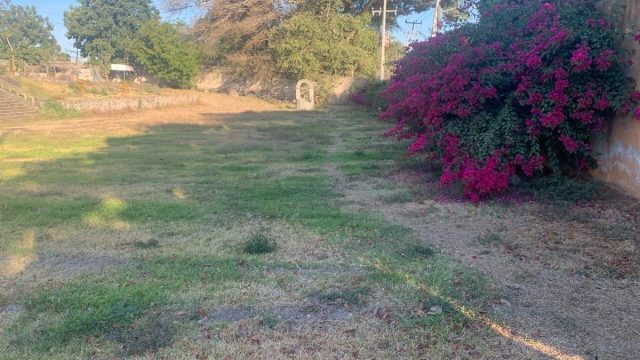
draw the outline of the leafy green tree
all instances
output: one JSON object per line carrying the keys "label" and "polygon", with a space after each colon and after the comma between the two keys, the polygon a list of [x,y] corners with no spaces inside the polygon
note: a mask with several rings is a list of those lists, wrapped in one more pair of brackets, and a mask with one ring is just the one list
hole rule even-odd
{"label": "leafy green tree", "polygon": [[[293,62],[305,62],[309,64],[327,57],[320,54],[293,54],[293,49],[305,49],[294,44],[303,42],[304,38],[298,38],[295,31],[286,30],[300,25],[304,22],[309,22],[311,26],[309,31],[305,26],[299,29],[310,36],[320,26],[327,31],[328,27],[321,24],[313,16],[323,18],[330,14],[341,14],[341,19],[350,19],[344,16],[362,19],[366,16],[372,29],[379,28],[380,16],[371,17],[371,10],[382,6],[382,0],[217,0],[213,1],[193,0],[163,0],[167,10],[182,11],[196,7],[203,15],[195,21],[190,31],[203,45],[204,61],[206,65],[225,65],[244,75],[265,78],[271,77],[275,68],[274,56],[285,62],[280,68],[287,71],[299,72]],[[388,0],[388,9],[398,9],[398,15],[405,15],[428,10],[434,6],[436,0]],[[472,3],[476,0],[442,0],[441,5],[448,20],[462,18],[468,9],[465,5]],[[396,16],[389,16],[386,23],[389,28],[397,27]],[[337,40],[323,32],[319,39]],[[327,46],[331,54],[328,58],[333,58],[335,48]],[[287,54],[294,57],[289,61],[284,61]],[[288,41],[282,37],[290,35],[294,37]],[[329,34],[335,34],[337,28],[329,31]],[[362,62],[367,62],[369,58],[365,57]],[[320,48],[319,43],[312,46]],[[273,40],[279,44],[272,45]],[[355,67],[359,69],[367,66]]]}
{"label": "leafy green tree", "polygon": [[131,46],[140,28],[146,23],[159,17],[158,11],[152,4],[151,0],[78,0],[79,5],[71,8],[64,15],[64,22],[68,31],[67,36],[74,40],[75,47],[81,50],[82,55],[89,58],[98,64],[104,66],[114,61],[126,61],[131,53]]}
{"label": "leafy green tree", "polygon": [[198,75],[200,65],[198,48],[184,35],[179,32],[178,26],[156,20],[152,20],[143,25],[132,45],[131,50],[136,62],[142,66],[148,73],[166,85],[179,88],[193,88],[195,79]]}
{"label": "leafy green tree", "polygon": [[20,6],[12,4],[8,1],[2,1],[0,4],[0,55],[9,59],[11,64],[11,70],[15,71],[18,61],[22,61],[26,63],[31,64],[52,60],[55,55],[59,54],[61,50],[52,33],[53,27],[48,19],[39,15],[34,6]]}
{"label": "leafy green tree", "polygon": [[270,31],[269,42],[278,70],[298,78],[309,77],[320,75],[351,75],[355,73],[368,74],[375,74],[375,62],[378,45],[378,33],[369,26],[371,18],[368,14],[357,16],[331,11],[320,15],[304,12],[295,15]]}

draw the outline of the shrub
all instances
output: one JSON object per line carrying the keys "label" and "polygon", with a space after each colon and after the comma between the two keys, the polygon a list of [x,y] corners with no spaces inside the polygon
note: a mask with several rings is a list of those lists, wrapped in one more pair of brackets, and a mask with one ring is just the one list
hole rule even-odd
{"label": "shrub", "polygon": [[[479,4],[479,20],[427,41],[411,44],[412,50],[399,63],[385,94],[390,106],[380,117],[397,122],[387,135],[414,140],[407,151],[411,153],[424,153],[443,162],[443,171],[440,181],[443,185],[459,182],[464,185],[466,196],[475,202],[488,195],[507,190],[514,175],[532,177],[546,169],[556,174],[568,169],[585,169],[597,166],[590,144],[590,138],[595,133],[602,132],[605,119],[615,114],[627,115],[640,98],[640,93],[633,91],[633,80],[627,77],[629,61],[619,49],[623,34],[605,20],[602,13],[588,0],[527,1],[505,0],[481,0]],[[634,113],[640,120],[640,110]]]}
{"label": "shrub", "polygon": [[248,254],[255,255],[270,253],[276,250],[277,246],[276,242],[271,238],[267,235],[262,233],[257,233],[252,236],[244,245],[243,251]]}
{"label": "shrub", "polygon": [[381,95],[388,85],[388,81],[371,81],[362,86],[358,87],[351,95],[350,98],[353,103],[360,106],[375,110],[381,111],[387,109],[387,100]]}

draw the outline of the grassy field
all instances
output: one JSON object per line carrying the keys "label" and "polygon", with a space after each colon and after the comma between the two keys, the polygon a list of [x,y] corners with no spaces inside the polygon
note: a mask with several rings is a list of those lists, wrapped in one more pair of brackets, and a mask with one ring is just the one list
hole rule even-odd
{"label": "grassy field", "polygon": [[5,310],[0,327],[0,356],[4,358],[107,358],[148,354],[169,358],[261,357],[266,358],[383,358],[488,354],[494,341],[474,318],[474,309],[480,309],[492,296],[484,280],[414,239],[408,230],[369,213],[344,209],[337,179],[330,175],[336,168],[350,177],[381,172],[389,160],[402,155],[402,149],[377,138],[382,127],[368,115],[350,111],[307,113],[274,111],[212,117],[207,124],[178,123],[148,126],[135,135],[123,129],[51,132],[43,130],[3,136],[0,150],[0,249],[3,273],[0,304]]}
{"label": "grassy field", "polygon": [[382,202],[394,203],[410,201],[413,192],[382,178],[403,154],[405,146],[379,137],[384,127],[369,114],[347,109],[302,113],[264,107],[263,111],[232,114],[201,112],[191,121],[156,112],[157,121],[123,117],[108,121],[76,119],[5,129],[0,141],[0,359],[46,358],[51,359],[135,357],[217,359],[230,358],[320,358],[324,359],[375,358],[532,358],[545,357],[508,339],[486,315],[487,307],[502,296],[489,279],[471,271],[418,239],[410,229],[384,219],[376,212],[351,207],[344,191],[364,178],[377,179]]}

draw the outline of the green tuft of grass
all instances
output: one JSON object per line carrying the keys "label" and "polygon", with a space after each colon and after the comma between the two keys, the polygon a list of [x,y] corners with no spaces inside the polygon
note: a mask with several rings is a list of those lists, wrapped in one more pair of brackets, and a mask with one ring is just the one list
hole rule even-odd
{"label": "green tuft of grass", "polygon": [[409,247],[405,254],[406,255],[410,257],[417,258],[429,258],[434,256],[435,255],[435,251],[431,246],[418,244]]}
{"label": "green tuft of grass", "polygon": [[280,317],[275,314],[269,313],[264,315],[260,322],[264,326],[270,329],[275,329],[276,327],[280,322]]}
{"label": "green tuft of grass", "polygon": [[243,252],[247,254],[256,255],[264,254],[273,252],[277,249],[277,245],[275,241],[269,236],[265,234],[260,232],[253,235],[246,241],[243,248]]}
{"label": "green tuft of grass", "polygon": [[135,248],[140,249],[147,249],[159,247],[159,241],[155,239],[151,239],[147,241],[137,241],[133,244]]}
{"label": "green tuft of grass", "polygon": [[368,287],[340,288],[335,288],[324,291],[311,292],[309,296],[322,302],[336,304],[362,305],[366,303],[368,295],[370,294],[370,289]]}

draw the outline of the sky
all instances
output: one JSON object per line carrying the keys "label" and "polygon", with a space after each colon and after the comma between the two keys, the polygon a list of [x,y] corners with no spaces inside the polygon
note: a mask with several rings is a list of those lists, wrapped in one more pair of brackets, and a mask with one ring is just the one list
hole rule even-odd
{"label": "sky", "polygon": [[[12,3],[19,5],[34,5],[40,15],[48,17],[54,27],[54,35],[65,53],[75,54],[72,40],[66,39],[63,14],[67,10],[73,5],[77,4],[77,0],[12,0]],[[391,33],[393,37],[406,44],[407,42],[407,32],[411,30],[411,25],[404,22],[407,21],[421,21],[422,25],[416,25],[415,31],[419,33],[420,39],[424,39],[431,31],[431,26],[433,18],[433,11],[426,11],[428,12],[399,17],[398,22],[400,26],[398,29],[394,29]],[[162,9],[162,0],[153,0],[154,4],[160,9]],[[165,12],[160,12],[164,19],[169,19],[170,15]]]}
{"label": "sky", "polygon": [[434,13],[432,9],[422,13],[412,14],[408,16],[402,16],[398,18],[398,21],[400,28],[396,30],[392,31],[392,36],[407,45],[407,40],[408,32],[412,30],[412,25],[406,23],[406,21],[413,22],[421,22],[421,24],[415,26],[414,31],[418,34],[413,36],[415,40],[416,35],[421,40],[426,39],[431,33]]}

